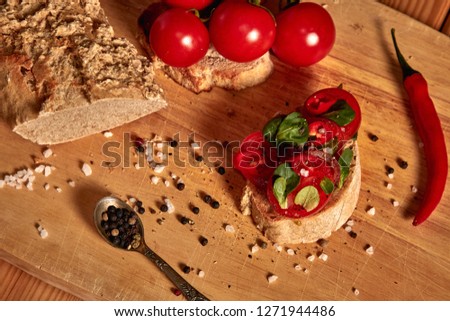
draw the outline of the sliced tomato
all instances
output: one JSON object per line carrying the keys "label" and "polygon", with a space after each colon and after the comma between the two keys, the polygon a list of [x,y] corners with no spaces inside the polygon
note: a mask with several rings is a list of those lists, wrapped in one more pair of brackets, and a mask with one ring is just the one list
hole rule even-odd
{"label": "sliced tomato", "polygon": [[242,142],[238,152],[234,154],[233,163],[233,167],[240,171],[244,177],[254,184],[256,187],[265,189],[266,185],[277,165],[277,152],[276,148],[266,141],[264,139],[262,132],[255,132],[247,136]]}
{"label": "sliced tomato", "polygon": [[[296,188],[287,196],[286,208],[282,208],[274,194],[273,187],[273,176],[267,186],[267,197],[271,205],[278,214],[292,218],[296,218],[308,216],[318,212],[325,206],[331,197],[332,192],[339,181],[340,175],[340,168],[336,159],[328,156],[323,151],[317,150],[310,150],[295,154],[289,163],[291,167],[300,178],[300,182]],[[296,197],[302,190],[306,192],[306,189],[314,190],[315,194],[314,203],[310,202],[306,205],[296,204]],[[328,190],[321,185],[328,182]]]}
{"label": "sliced tomato", "polygon": [[340,126],[342,133],[342,139],[346,140],[352,138],[357,132],[361,123],[361,109],[355,97],[349,92],[340,88],[326,88],[316,92],[306,99],[305,103],[301,111],[306,117],[321,116],[328,117],[333,110],[337,106],[344,101],[353,110],[354,116],[352,120],[347,124]]}
{"label": "sliced tomato", "polygon": [[341,140],[342,138],[342,132],[340,127],[336,123],[329,119],[321,117],[314,117],[309,119],[308,120],[309,130],[309,134],[311,142],[315,145],[320,147],[325,145],[330,142],[334,139]]}

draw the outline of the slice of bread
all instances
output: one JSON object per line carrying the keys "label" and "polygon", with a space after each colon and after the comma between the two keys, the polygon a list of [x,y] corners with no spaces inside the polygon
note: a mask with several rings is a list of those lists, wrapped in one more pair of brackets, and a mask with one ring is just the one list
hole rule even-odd
{"label": "slice of bread", "polygon": [[182,86],[196,93],[205,91],[209,91],[214,87],[220,87],[231,90],[240,90],[257,85],[265,81],[271,74],[274,68],[269,51],[261,57],[253,61],[246,63],[240,63],[231,61],[221,56],[211,45],[204,58],[195,64],[186,68],[172,67],[166,64],[153,53],[149,44],[149,29],[151,24],[144,20],[149,19],[155,19],[155,15],[152,11],[160,10],[161,6],[151,4],[141,15],[139,19],[139,31],[137,37],[142,46],[153,60],[156,68],[160,69],[169,77]]}
{"label": "slice of bread", "polygon": [[24,137],[40,144],[55,144],[70,141],[115,127],[134,120],[165,107],[166,103],[162,91],[154,82],[154,71],[150,61],[145,57],[138,55],[135,47],[125,39],[116,37],[102,9],[98,0],[68,1],[48,0],[50,1],[8,1],[1,6],[0,25],[2,29],[0,36],[0,97],[1,104],[0,114],[12,127],[14,131]]}
{"label": "slice of bread", "polygon": [[241,200],[241,210],[244,215],[251,215],[258,229],[270,240],[275,243],[284,244],[313,243],[320,239],[324,239],[330,236],[332,232],[340,228],[349,218],[352,214],[356,206],[358,200],[361,183],[361,170],[357,143],[354,146],[354,158],[349,175],[346,180],[342,188],[335,192],[331,199],[319,213],[299,219],[294,219],[282,216],[275,212],[267,200],[265,191],[258,190],[254,185],[249,182],[244,188]]}

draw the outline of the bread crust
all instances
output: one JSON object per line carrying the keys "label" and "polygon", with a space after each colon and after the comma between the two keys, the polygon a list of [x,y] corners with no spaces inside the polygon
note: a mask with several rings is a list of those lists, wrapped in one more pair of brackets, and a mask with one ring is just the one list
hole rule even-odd
{"label": "bread crust", "polygon": [[328,238],[332,232],[340,228],[349,218],[352,214],[357,204],[361,185],[361,170],[359,153],[357,144],[355,142],[354,147],[354,159],[351,166],[351,171],[342,188],[333,194],[332,198],[319,213],[309,216],[297,219],[288,218],[277,214],[268,202],[264,191],[260,191],[252,184],[249,181],[244,188],[241,203],[241,210],[243,214],[251,215],[258,229],[270,240],[275,243],[284,244],[313,243],[320,239]]}
{"label": "bread crust", "polygon": [[[98,0],[59,1],[55,0],[24,2],[9,0],[1,6],[0,23],[2,30],[0,37],[0,68],[1,74],[0,85],[1,115],[12,127],[14,131],[24,137],[40,144],[54,144],[69,141],[118,126],[158,110],[166,106],[162,91],[154,82],[154,71],[150,61],[145,57],[137,55],[137,49],[126,39],[115,37]],[[98,113],[103,113],[103,117],[98,117]]]}
{"label": "bread crust", "polygon": [[[212,90],[215,86],[231,90],[240,90],[257,85],[264,82],[273,72],[274,66],[268,51],[261,57],[253,61],[245,63],[239,63],[228,60],[219,54],[212,45],[210,47],[205,56],[198,62],[191,66],[183,68],[170,66],[166,64],[154,54],[150,47],[148,38],[149,30],[143,30],[149,27],[145,21],[142,21],[139,25],[137,37],[141,45],[154,62],[156,68],[162,70],[167,76],[171,78],[177,83],[195,93]],[[142,14],[139,21],[144,20],[144,15],[153,16],[152,12],[147,12],[153,10],[157,11],[161,7],[152,3]]]}

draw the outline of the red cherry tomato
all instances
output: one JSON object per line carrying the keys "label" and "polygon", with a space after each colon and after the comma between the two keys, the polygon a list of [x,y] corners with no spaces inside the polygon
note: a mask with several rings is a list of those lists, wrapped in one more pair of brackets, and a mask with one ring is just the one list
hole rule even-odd
{"label": "red cherry tomato", "polygon": [[209,24],[210,38],[212,43],[218,52],[227,59],[238,62],[248,62],[257,59],[266,53],[272,46],[275,36],[276,29],[274,20],[270,13],[265,9],[248,3],[247,1],[226,1],[220,4],[213,12]]}
{"label": "red cherry tomato", "polygon": [[331,141],[336,138],[336,139],[341,140],[342,134],[341,128],[337,124],[331,120],[324,118],[315,117],[308,119],[309,135],[315,139],[311,143],[317,146],[321,146]]}
{"label": "red cherry tomato", "polygon": [[[318,212],[326,205],[332,194],[327,194],[320,185],[323,179],[327,178],[335,185],[339,182],[340,172],[339,164],[335,158],[327,157],[324,152],[317,150],[310,150],[296,154],[290,162],[291,167],[300,177],[300,183],[287,197],[287,209],[282,209],[273,192],[273,183],[272,178],[267,186],[267,198],[274,210],[281,215],[293,218],[305,217]],[[307,186],[311,186],[317,189],[319,197],[318,204],[315,208],[309,211],[300,205],[295,204],[294,200],[298,192]]]}
{"label": "red cherry tomato", "polygon": [[205,8],[211,4],[215,0],[163,0],[163,3],[167,3],[169,5],[173,7],[177,7],[185,9],[195,9],[200,10]]}
{"label": "red cherry tomato", "polygon": [[316,63],[326,57],[333,47],[335,39],[335,27],[331,16],[322,6],[311,2],[302,2],[287,9],[279,13],[276,18],[277,28],[275,40],[272,48],[273,52],[279,59],[288,64],[298,67],[305,67]]}
{"label": "red cherry tomato", "polygon": [[234,154],[233,163],[234,168],[238,169],[246,179],[253,183],[256,187],[264,189],[266,186],[268,180],[277,166],[277,153],[276,148],[266,141],[264,139],[262,132],[256,132],[247,136],[242,142],[238,152]]}
{"label": "red cherry tomato", "polygon": [[154,22],[150,31],[150,45],[155,54],[165,63],[174,67],[187,67],[201,60],[205,55],[209,47],[209,37],[207,29],[200,19],[190,12],[180,8],[172,8],[162,13]]}
{"label": "red cherry tomato", "polygon": [[361,123],[361,110],[357,101],[353,95],[347,91],[340,88],[325,88],[314,93],[309,97],[306,100],[302,110],[302,113],[306,115],[322,115],[328,111],[339,100],[343,100],[352,108],[355,113],[354,119],[348,124],[341,127],[342,139],[345,140],[351,139],[355,135],[359,128]]}

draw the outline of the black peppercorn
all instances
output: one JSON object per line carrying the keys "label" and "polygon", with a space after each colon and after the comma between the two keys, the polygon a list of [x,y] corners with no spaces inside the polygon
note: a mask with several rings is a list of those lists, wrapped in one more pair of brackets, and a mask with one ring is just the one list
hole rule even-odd
{"label": "black peppercorn", "polygon": [[195,207],[192,208],[192,212],[195,214],[199,214],[200,210],[199,208],[195,206]]}
{"label": "black peppercorn", "polygon": [[116,212],[116,207],[112,205],[108,206],[107,210],[108,214],[112,214]]}
{"label": "black peppercorn", "polygon": [[203,161],[203,157],[201,155],[197,155],[199,156],[195,156],[197,157],[195,158],[197,162],[202,162]]}
{"label": "black peppercorn", "polygon": [[210,195],[205,195],[203,199],[205,203],[209,203],[208,204],[210,203],[212,199]]}
{"label": "black peppercorn", "polygon": [[144,214],[145,212],[145,208],[143,207],[138,207],[138,213],[140,214]]}
{"label": "black peppercorn", "polygon": [[211,204],[212,208],[217,209],[220,207],[220,203],[217,201],[213,201]]}
{"label": "black peppercorn", "polygon": [[350,231],[349,233],[350,237],[355,238],[357,237],[357,233],[353,231]]}
{"label": "black peppercorn", "polygon": [[387,173],[389,174],[393,174],[394,172],[394,168],[393,168],[389,166],[387,166]]}
{"label": "black peppercorn", "polygon": [[177,189],[181,191],[185,189],[185,184],[181,182],[177,184]]}
{"label": "black peppercorn", "polygon": [[183,268],[183,272],[186,274],[189,274],[191,270],[192,269],[188,266],[186,264]]}
{"label": "black peppercorn", "polygon": [[143,204],[142,201],[138,201],[140,200],[136,201],[136,203],[135,203],[137,207],[142,207]]}
{"label": "black peppercorn", "polygon": [[138,145],[137,144],[136,149],[138,153],[144,153],[145,151],[145,149],[143,145]]}
{"label": "black peppercorn", "polygon": [[371,141],[375,142],[379,140],[377,139],[379,139],[377,135],[373,134],[370,134],[369,137],[371,140]]}
{"label": "black peppercorn", "polygon": [[405,161],[403,160],[399,162],[399,164],[400,168],[405,169],[408,167],[408,163]]}
{"label": "black peppercorn", "polygon": [[208,243],[208,239],[202,236],[200,239],[200,242],[202,246],[206,246]]}
{"label": "black peppercorn", "polygon": [[178,146],[178,141],[175,140],[171,140],[169,143],[170,146],[174,148]]}
{"label": "black peppercorn", "polygon": [[183,216],[180,220],[180,222],[184,225],[188,224],[189,223],[189,219],[188,218]]}
{"label": "black peppercorn", "polygon": [[217,171],[219,171],[217,172],[221,175],[224,175],[225,173],[225,168],[221,166],[220,166]]}
{"label": "black peppercorn", "polygon": [[160,210],[163,212],[167,212],[168,210],[168,206],[166,204],[162,204],[160,207]]}

